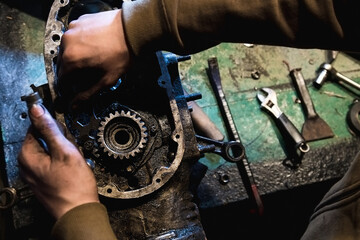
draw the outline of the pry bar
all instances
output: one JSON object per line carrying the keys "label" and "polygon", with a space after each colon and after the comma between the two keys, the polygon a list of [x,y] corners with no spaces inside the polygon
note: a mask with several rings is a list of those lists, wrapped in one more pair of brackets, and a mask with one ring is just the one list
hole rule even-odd
{"label": "pry bar", "polygon": [[[229,107],[222,87],[219,68],[216,56],[208,59],[208,67],[207,72],[209,79],[211,85],[217,101],[221,114],[223,118],[229,140],[230,141],[236,141],[241,143],[241,140],[237,130]],[[264,208],[262,201],[249,163],[245,152],[243,157],[240,161],[236,162],[239,172],[248,195],[250,200],[253,204],[256,209],[258,214],[262,216]],[[238,153],[233,153],[236,155]]]}

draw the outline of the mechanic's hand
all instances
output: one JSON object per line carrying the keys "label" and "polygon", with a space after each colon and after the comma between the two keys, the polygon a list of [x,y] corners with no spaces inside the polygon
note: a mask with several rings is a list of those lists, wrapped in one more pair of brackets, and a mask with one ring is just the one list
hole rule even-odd
{"label": "mechanic's hand", "polygon": [[[18,157],[21,176],[26,180],[36,196],[49,212],[57,219],[71,209],[82,204],[92,202],[99,202],[95,178],[93,173],[76,147],[63,135],[56,122],[42,105],[33,105],[29,112],[32,125],[29,129]],[[43,149],[35,137],[36,135],[40,136],[47,143],[49,154]]]}
{"label": "mechanic's hand", "polygon": [[92,95],[105,87],[109,87],[115,85],[118,80],[129,68],[131,59],[131,54],[126,43],[122,22],[121,10],[113,10],[92,14],[87,14],[82,16],[76,20],[70,22],[68,30],[63,34],[57,63],[59,83],[64,92],[69,91],[75,91],[75,99],[71,99],[75,102],[88,99]]}

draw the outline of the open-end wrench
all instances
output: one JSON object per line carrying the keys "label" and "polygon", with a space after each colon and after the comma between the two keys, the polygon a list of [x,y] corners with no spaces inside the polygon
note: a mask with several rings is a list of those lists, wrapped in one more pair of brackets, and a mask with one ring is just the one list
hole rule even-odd
{"label": "open-end wrench", "polygon": [[293,164],[299,164],[302,157],[304,153],[309,152],[310,148],[301,134],[291,121],[288,118],[280,109],[277,103],[277,99],[275,91],[269,88],[261,88],[257,94],[257,97],[261,104],[261,108],[265,110],[273,116],[283,137],[285,141],[293,149],[289,149],[292,159],[288,159],[294,161]]}
{"label": "open-end wrench", "polygon": [[[216,57],[208,59],[208,66],[207,73],[212,87],[224,121],[229,141],[235,141],[241,144],[241,141],[233,119],[231,113],[230,109],[227,103],[224,92],[222,88],[220,75],[218,63]],[[260,216],[263,212],[263,204],[249,163],[244,148],[243,149],[244,153],[241,153],[242,158],[238,161],[236,161],[237,166],[245,188],[251,202],[254,203],[256,209]],[[237,157],[241,154],[235,150],[239,151],[241,150],[237,148],[232,150]]]}

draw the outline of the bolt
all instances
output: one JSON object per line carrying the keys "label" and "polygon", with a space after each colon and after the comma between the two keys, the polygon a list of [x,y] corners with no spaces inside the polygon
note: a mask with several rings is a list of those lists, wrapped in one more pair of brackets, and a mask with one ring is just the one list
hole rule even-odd
{"label": "bolt", "polygon": [[251,72],[251,76],[254,80],[258,80],[260,77],[260,72],[258,70],[254,70]]}
{"label": "bolt", "polygon": [[85,142],[83,146],[85,150],[90,151],[92,150],[94,146],[94,142],[92,140],[89,140],[85,141]]}
{"label": "bolt", "polygon": [[150,128],[150,134],[151,136],[155,136],[155,135],[157,131],[157,129],[155,125],[152,125]]}
{"label": "bolt", "polygon": [[85,158],[86,163],[90,168],[92,170],[96,169],[95,168],[95,164],[92,160],[87,158],[86,160]]}
{"label": "bolt", "polygon": [[129,173],[133,173],[135,171],[135,167],[132,165],[128,165],[126,169],[127,172]]}

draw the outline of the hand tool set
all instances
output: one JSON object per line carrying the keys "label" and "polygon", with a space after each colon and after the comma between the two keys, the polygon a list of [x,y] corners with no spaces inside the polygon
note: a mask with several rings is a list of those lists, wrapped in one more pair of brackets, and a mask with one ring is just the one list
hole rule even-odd
{"label": "hand tool set", "polygon": [[[316,111],[306,83],[300,68],[289,69],[289,76],[296,91],[297,96],[302,107],[305,119],[300,132],[289,118],[280,109],[278,105],[276,93],[273,89],[266,87],[258,89],[256,96],[260,104],[260,108],[269,114],[274,121],[281,135],[286,157],[284,163],[291,163],[290,167],[298,167],[301,163],[304,155],[310,151],[309,142],[335,137],[335,135],[329,124],[324,121]],[[221,82],[219,67],[216,56],[208,59],[208,63],[207,74],[223,120],[229,141],[237,142],[242,146],[239,134],[228,104]],[[338,72],[331,65],[339,52],[333,51],[327,51],[327,57],[326,62],[319,67],[317,78],[313,82],[315,89],[320,89],[326,80],[330,80],[339,84],[345,84],[357,90],[360,90],[360,85]],[[245,149],[243,146],[241,154],[232,149],[234,156],[241,156],[241,161],[227,161],[236,163],[249,197],[258,209],[264,209],[259,195],[250,164],[246,155]],[[347,117],[348,126],[354,134],[360,135],[360,123],[359,119],[360,107],[359,99],[355,99],[349,110]]]}

